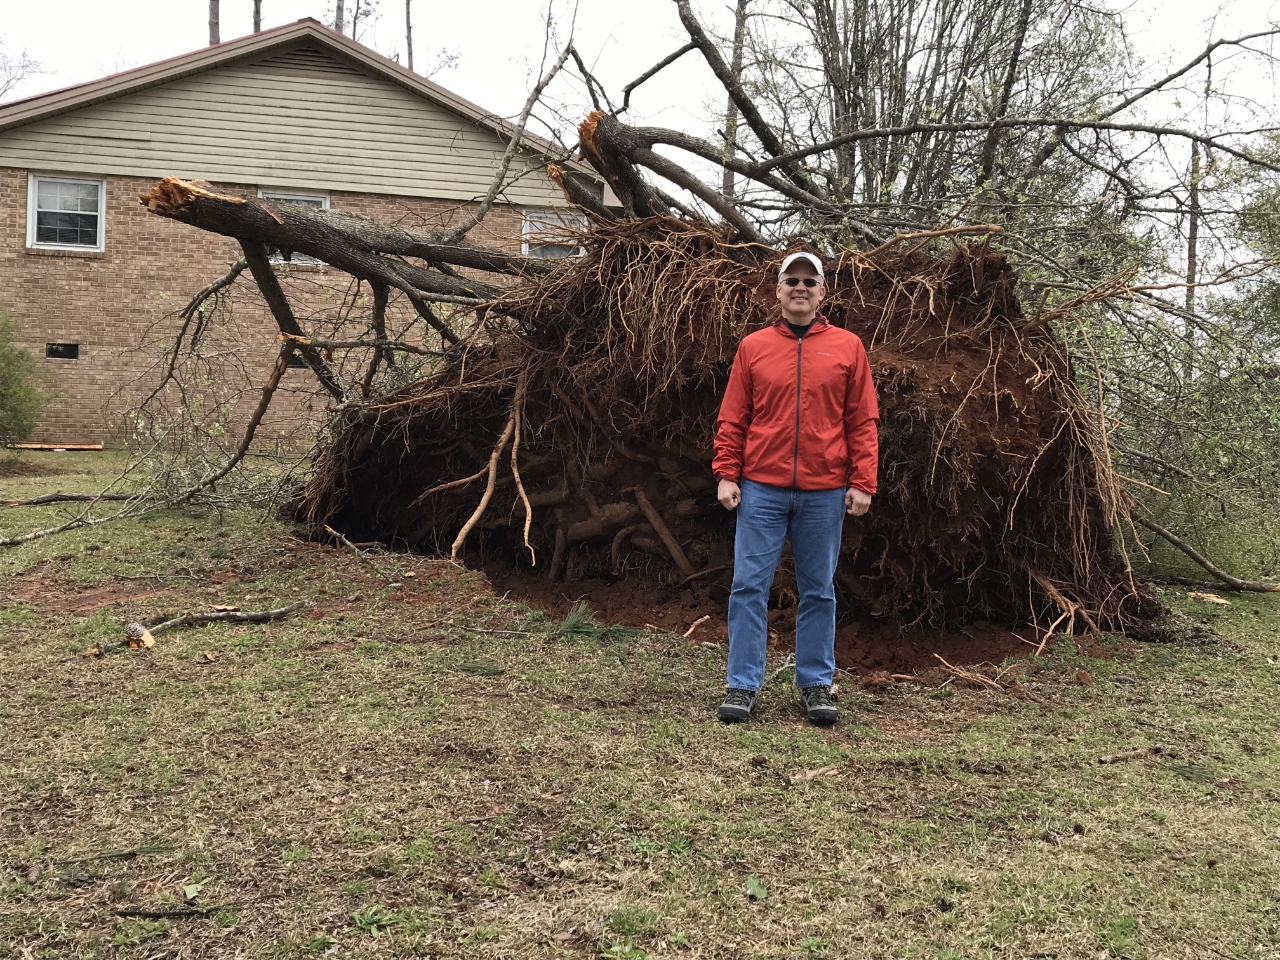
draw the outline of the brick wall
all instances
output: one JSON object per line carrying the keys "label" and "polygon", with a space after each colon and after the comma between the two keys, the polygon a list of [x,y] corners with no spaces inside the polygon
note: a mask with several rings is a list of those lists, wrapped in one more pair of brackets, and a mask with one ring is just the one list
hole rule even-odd
{"label": "brick wall", "polygon": [[[54,392],[32,440],[46,442],[123,444],[128,424],[126,414],[158,382],[160,345],[171,341],[181,322],[175,315],[197,291],[222,274],[241,255],[237,242],[150,214],[137,200],[155,183],[149,178],[106,177],[105,238],[103,253],[27,249],[26,240],[28,171],[0,166],[0,308],[12,317],[19,342],[36,357],[45,387]],[[246,273],[229,294],[231,310],[216,319],[205,353],[215,358],[205,371],[226,370],[195,386],[192,396],[207,407],[226,424],[229,437],[237,437],[277,351],[275,325]],[[410,227],[437,229],[463,216],[473,205],[428,199],[332,192],[330,207]],[[351,292],[352,278],[331,268],[290,266],[283,281],[304,329],[315,330],[334,318]],[[326,399],[316,393],[310,371],[290,369],[262,436],[287,436],[301,417],[314,429]],[[498,204],[469,237],[477,243],[519,250],[521,223],[520,208]],[[79,360],[46,359],[45,344],[51,342],[79,343]],[[389,318],[394,325],[409,322],[408,304],[394,299]],[[255,187],[214,185],[230,195],[257,196]]]}

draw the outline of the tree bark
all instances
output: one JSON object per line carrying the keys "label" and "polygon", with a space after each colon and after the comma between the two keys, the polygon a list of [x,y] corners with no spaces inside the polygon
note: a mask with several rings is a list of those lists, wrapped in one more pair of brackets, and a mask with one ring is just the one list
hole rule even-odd
{"label": "tree bark", "polygon": [[[1020,13],[1010,57],[996,110],[992,120],[1003,120],[1006,116],[1017,76],[1022,50],[1032,11],[1033,0],[1024,0]],[[986,185],[995,170],[996,152],[1001,132],[1000,128],[993,127],[988,133],[981,152],[981,166],[978,181],[980,186]]]}
{"label": "tree bark", "polygon": [[[748,0],[737,0],[732,54],[731,71],[736,82],[740,82],[742,71],[742,62],[746,28]],[[725,139],[724,151],[726,160],[734,159],[737,141],[738,111],[735,101],[730,97],[727,104],[724,135]],[[721,191],[726,200],[733,202],[735,193],[734,172],[727,164],[723,170]]]}
{"label": "tree bark", "polygon": [[334,28],[338,33],[344,33],[344,24],[345,20],[344,9],[344,0],[336,0]]}
{"label": "tree bark", "polygon": [[406,40],[407,67],[411,72],[414,71],[413,50],[411,14],[411,4],[412,0],[405,0],[405,18]]}
{"label": "tree bark", "polygon": [[220,44],[220,0],[209,0],[209,17],[208,21],[209,35],[209,46]]}
{"label": "tree bark", "polygon": [[253,11],[253,33],[261,32],[262,0],[254,0]]}

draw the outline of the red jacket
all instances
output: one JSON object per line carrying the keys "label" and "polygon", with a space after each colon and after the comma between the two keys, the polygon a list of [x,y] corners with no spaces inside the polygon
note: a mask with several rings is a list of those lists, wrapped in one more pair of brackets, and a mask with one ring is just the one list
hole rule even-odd
{"label": "red jacket", "polygon": [[855,487],[869,493],[877,492],[879,408],[864,347],[857,334],[832,326],[820,315],[802,339],[798,339],[780,318],[771,326],[746,336],[738,347],[718,417],[713,472],[720,478],[739,482],[741,477],[773,486],[813,490]]}

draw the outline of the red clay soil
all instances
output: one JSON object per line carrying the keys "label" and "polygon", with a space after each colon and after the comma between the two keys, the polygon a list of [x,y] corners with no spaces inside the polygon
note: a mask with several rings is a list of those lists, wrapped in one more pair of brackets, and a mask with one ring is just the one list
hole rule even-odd
{"label": "red clay soil", "polygon": [[[695,628],[688,642],[728,643],[726,605],[710,599],[699,600],[691,590],[675,595],[647,579],[620,580],[612,583],[599,579],[552,583],[496,562],[486,571],[497,595],[511,594],[559,620],[577,603],[585,602],[602,623],[642,628],[647,626],[682,635],[704,616],[711,618]],[[1008,659],[1024,657],[1035,650],[1031,627],[1018,631],[980,621],[954,631],[918,627],[902,630],[891,621],[867,619],[839,625],[836,637],[836,666],[864,678],[880,674],[922,676],[927,681],[945,681],[936,653],[955,666],[1002,663]],[[794,645],[795,608],[769,610],[770,649],[789,651]]]}

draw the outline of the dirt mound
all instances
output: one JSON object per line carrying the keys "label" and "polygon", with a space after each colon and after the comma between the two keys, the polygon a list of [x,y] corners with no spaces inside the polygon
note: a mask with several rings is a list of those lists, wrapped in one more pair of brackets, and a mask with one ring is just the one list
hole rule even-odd
{"label": "dirt mound", "polygon": [[[489,312],[485,330],[448,368],[344,416],[311,481],[288,510],[320,538],[329,526],[354,539],[432,553],[458,553],[499,580],[558,585],[557,593],[576,597],[578,582],[612,584],[615,591],[641,591],[653,603],[723,610],[731,578],[733,517],[716,504],[709,466],[714,421],[733,353],[742,336],[770,321],[778,251],[735,243],[705,226],[657,218],[595,226],[582,240],[587,254],[552,275],[528,281]],[[1041,317],[1024,318],[1007,260],[988,246],[960,246],[939,258],[894,243],[870,252],[847,251],[827,263],[830,293],[824,310],[832,322],[859,333],[868,349],[882,410],[880,492],[868,517],[846,520],[838,583],[842,617],[884,620],[899,633],[913,627],[948,631],[975,622],[1094,630],[1138,628],[1162,609],[1135,581],[1113,547],[1113,533],[1127,503],[1110,467],[1096,418],[1073,384],[1067,353]],[[785,555],[772,606],[786,612],[796,599]]]}

